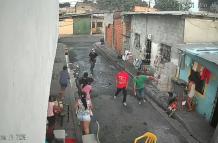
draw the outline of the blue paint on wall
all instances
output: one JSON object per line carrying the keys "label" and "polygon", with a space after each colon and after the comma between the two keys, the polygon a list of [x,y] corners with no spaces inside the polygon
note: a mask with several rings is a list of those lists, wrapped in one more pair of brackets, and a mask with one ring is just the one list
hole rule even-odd
{"label": "blue paint on wall", "polygon": [[214,106],[215,106],[214,102],[216,94],[217,86],[218,86],[218,82],[214,80],[210,80],[210,81],[206,90],[206,92],[204,96],[197,96],[197,101],[198,105],[197,106],[197,110],[201,115],[205,116],[207,120],[210,120],[212,118],[212,114]]}
{"label": "blue paint on wall", "polygon": [[188,81],[188,77],[190,73],[190,70],[192,66],[192,60],[197,62],[211,71],[211,78],[206,88],[205,88],[206,90],[204,95],[198,95],[196,96],[197,102],[197,106],[196,108],[197,112],[204,116],[207,120],[211,120],[211,119],[213,115],[213,110],[215,107],[216,103],[214,103],[214,101],[216,97],[216,92],[218,85],[218,70],[217,72],[218,66],[210,62],[206,61],[205,60],[190,54],[187,54],[185,58],[185,63],[186,67],[185,68],[180,70],[180,78],[186,81]]}
{"label": "blue paint on wall", "polygon": [[184,69],[180,69],[180,79],[184,80],[184,81],[188,82],[188,77],[190,73],[191,63],[192,65],[192,59],[188,56],[186,54],[185,59],[185,68]]}

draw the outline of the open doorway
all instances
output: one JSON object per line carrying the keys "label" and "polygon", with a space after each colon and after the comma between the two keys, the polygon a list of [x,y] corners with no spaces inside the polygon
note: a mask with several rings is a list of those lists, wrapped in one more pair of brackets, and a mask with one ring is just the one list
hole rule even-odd
{"label": "open doorway", "polygon": [[217,101],[218,95],[218,87],[217,89],[215,102],[216,104],[214,108],[213,116],[211,121],[211,125],[215,128],[217,126],[218,120],[218,101],[217,103],[218,99]]}

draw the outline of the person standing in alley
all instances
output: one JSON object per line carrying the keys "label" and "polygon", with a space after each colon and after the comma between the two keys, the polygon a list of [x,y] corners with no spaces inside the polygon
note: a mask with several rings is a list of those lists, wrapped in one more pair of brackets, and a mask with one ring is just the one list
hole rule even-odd
{"label": "person standing in alley", "polygon": [[80,95],[82,91],[82,90],[85,86],[89,84],[90,86],[91,84],[94,80],[92,77],[89,77],[88,72],[84,72],[83,76],[76,80],[76,85],[78,89],[78,94]]}
{"label": "person standing in alley", "polygon": [[49,96],[49,99],[47,113],[47,117],[48,125],[51,126],[55,124],[55,116],[54,112],[55,104],[51,96]]}
{"label": "person standing in alley", "polygon": [[92,48],[89,54],[90,70],[91,74],[93,74],[94,70],[93,72],[95,65],[96,61],[96,57],[99,55],[96,53],[94,48]]}
{"label": "person standing in alley", "polygon": [[117,89],[115,94],[114,97],[115,100],[117,96],[120,92],[121,90],[123,93],[123,105],[126,106],[127,106],[126,100],[127,96],[127,91],[129,76],[127,72],[123,70],[122,70],[116,74],[116,85]]}
{"label": "person standing in alley", "polygon": [[140,71],[138,71],[137,74],[133,79],[133,85],[134,95],[138,98],[139,102],[140,105],[143,99],[144,103],[145,101],[144,93],[145,91],[145,82],[148,80],[154,80],[154,77],[152,76],[142,75]]}
{"label": "person standing in alley", "polygon": [[91,97],[92,87],[90,82],[87,82],[89,83],[82,88],[82,92],[85,92],[86,94],[86,98],[87,100],[91,100]]}
{"label": "person standing in alley", "polygon": [[63,69],[60,73],[59,83],[61,88],[60,93],[59,93],[62,98],[64,97],[64,93],[66,88],[68,85],[70,77],[68,71],[67,70],[67,66],[63,66]]}
{"label": "person standing in alley", "polygon": [[86,93],[84,92],[82,92],[81,96],[77,101],[75,105],[76,113],[77,113],[77,117],[79,120],[81,124],[80,123],[83,133],[84,135],[85,133],[85,135],[90,133],[90,128],[91,116],[93,115],[92,110],[92,106],[93,108],[91,101],[86,98]]}

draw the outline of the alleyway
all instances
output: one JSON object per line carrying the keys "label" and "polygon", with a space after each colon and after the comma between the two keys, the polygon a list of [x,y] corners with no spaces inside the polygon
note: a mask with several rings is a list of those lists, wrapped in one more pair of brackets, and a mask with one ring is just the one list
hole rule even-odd
{"label": "alleyway", "polygon": [[[169,122],[170,121],[165,119],[159,111],[158,111],[147,101],[141,105],[139,105],[136,99],[132,94],[131,88],[132,84],[130,83],[127,99],[127,107],[122,106],[122,94],[115,100],[112,98],[114,94],[115,90],[115,81],[114,76],[118,71],[118,69],[104,58],[102,55],[99,55],[97,59],[96,66],[94,70],[94,80],[93,86],[94,90],[92,94],[94,106],[94,116],[92,126],[92,133],[96,133],[96,129],[95,120],[98,120],[100,124],[100,131],[99,138],[102,143],[131,143],[137,137],[141,135],[145,132],[150,131],[154,133],[158,136],[158,143],[186,143],[187,141],[184,136],[183,136],[178,132],[174,128]],[[60,39],[59,42],[66,44],[69,49],[70,62],[80,64],[81,74],[85,71],[89,71],[88,53],[93,46],[93,42],[99,41],[100,37],[96,36],[95,37],[83,36],[78,37]]]}

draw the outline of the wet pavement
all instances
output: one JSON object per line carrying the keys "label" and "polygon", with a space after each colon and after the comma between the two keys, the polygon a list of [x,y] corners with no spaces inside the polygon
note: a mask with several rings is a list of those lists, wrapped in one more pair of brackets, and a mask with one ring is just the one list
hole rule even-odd
{"label": "wet pavement", "polygon": [[[74,95],[72,87],[70,85],[66,88],[65,95],[63,102],[64,104],[64,110],[62,113],[63,117],[63,121],[61,124],[61,120],[60,116],[58,116],[56,117],[55,130],[65,130],[65,134],[66,138],[69,138],[78,139],[78,143],[81,139],[81,136],[79,127],[75,117],[75,113],[72,107],[75,101],[74,99]],[[64,51],[65,46],[62,44],[58,44],[57,50],[56,51],[56,55],[53,67],[53,71],[52,76],[50,91],[50,95],[56,97],[59,95],[60,87],[58,80],[59,82],[59,74],[63,67],[63,66],[67,64],[67,63]],[[68,104],[69,106],[69,116],[68,113]],[[54,143],[56,142],[55,140]]]}
{"label": "wet pavement", "polygon": [[[214,133],[214,129],[204,117],[195,112],[187,112],[184,107],[184,109],[182,110],[177,110],[172,117],[176,120],[171,120],[171,118],[165,118],[172,124],[185,138],[189,138],[188,141],[192,143],[193,142],[199,142],[201,143],[210,142],[211,139]],[[117,59],[117,55],[114,49],[108,47],[104,45],[101,45],[100,42],[96,42],[95,45],[100,53],[118,68],[124,69],[124,65],[126,65],[125,69],[131,76],[135,76],[136,70],[133,65],[129,64],[125,64],[123,60],[119,59]],[[168,104],[168,95],[166,92],[162,92],[157,89],[155,85],[150,82],[146,85],[147,99],[149,99],[157,105],[163,110],[167,110]],[[182,127],[177,127],[177,125],[183,126]],[[177,121],[177,123],[173,122]]]}
{"label": "wet pavement", "polygon": [[[161,110],[154,104],[150,101],[147,101],[139,106],[137,99],[133,95],[132,97],[131,83],[128,91],[127,102],[127,107],[122,106],[122,93],[115,100],[112,98],[116,90],[115,86],[115,82],[114,75],[118,72],[118,68],[108,59],[103,55],[99,53],[93,75],[94,80],[93,87],[92,99],[94,106],[94,115],[91,127],[92,133],[96,134],[97,130],[96,127],[95,120],[98,120],[100,127],[99,140],[103,143],[129,143],[133,142],[135,138],[139,136],[148,131],[150,131],[156,134],[158,138],[158,143],[183,143],[190,142],[189,138],[187,138],[177,130],[179,128],[184,129],[179,125],[172,125],[171,121],[172,119],[167,119],[162,110]],[[85,71],[89,71],[90,66],[88,60],[89,60],[88,55],[90,50],[95,42],[100,40],[100,37],[94,36],[76,36],[76,37],[60,39],[59,42],[66,44],[69,51],[70,62],[80,64],[81,74]],[[174,127],[177,126],[177,129]]]}

